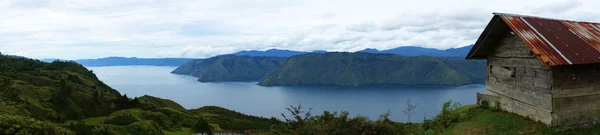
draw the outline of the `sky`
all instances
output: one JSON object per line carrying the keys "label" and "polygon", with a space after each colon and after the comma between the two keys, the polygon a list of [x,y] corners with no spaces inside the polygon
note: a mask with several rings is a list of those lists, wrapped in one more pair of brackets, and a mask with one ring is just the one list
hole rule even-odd
{"label": "sky", "polygon": [[600,12],[595,6],[600,5],[600,1],[593,0],[422,0],[237,0],[53,0],[0,0],[0,53],[36,58],[82,59],[115,56],[152,58],[173,57],[203,58],[245,50],[284,49],[302,51],[324,50],[331,51],[356,51],[368,48],[383,50],[403,46],[416,46],[440,49],[445,49],[466,46],[474,43],[492,17],[492,12],[499,12],[583,21],[600,22]]}

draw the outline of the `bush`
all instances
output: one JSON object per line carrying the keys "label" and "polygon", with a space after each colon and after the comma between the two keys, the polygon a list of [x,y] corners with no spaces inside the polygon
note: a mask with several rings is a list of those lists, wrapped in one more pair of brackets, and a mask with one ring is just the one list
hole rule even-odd
{"label": "bush", "polygon": [[499,101],[497,101],[496,100],[495,105],[492,109],[492,111],[497,112],[495,111],[500,111],[501,109],[501,105]]}
{"label": "bush", "polygon": [[133,134],[134,135],[162,135],[164,134],[160,128],[160,126],[156,123],[153,121],[145,120],[143,121],[139,121],[131,124],[127,126],[127,129],[129,129],[129,133]]}
{"label": "bush", "polygon": [[116,116],[114,117],[109,119],[105,121],[106,124],[110,124],[123,126],[128,125],[135,122],[140,120],[139,118],[132,116]]}
{"label": "bush", "polygon": [[15,134],[24,134],[22,135],[30,134],[34,134],[55,135],[70,135],[74,133],[64,128],[49,122],[41,121],[31,118],[20,116],[12,115],[8,115],[2,114],[0,117],[0,134],[4,134],[8,135]]}
{"label": "bush", "polygon": [[81,120],[77,121],[75,125],[72,126],[72,130],[76,132],[79,135],[92,135],[92,129]]}
{"label": "bush", "polygon": [[211,135],[213,134],[212,131],[213,130],[211,126],[202,118],[200,118],[192,128],[191,127],[193,133],[207,134]]}
{"label": "bush", "polygon": [[485,108],[489,107],[489,102],[486,100],[482,100],[481,99],[480,104],[482,107],[487,107]]}
{"label": "bush", "polygon": [[440,114],[434,118],[433,125],[428,125],[432,127],[432,129],[436,131],[436,132],[440,132],[446,128],[449,127],[452,122],[456,122],[458,120],[459,116],[458,114],[452,112],[456,109],[461,107],[460,103],[459,103],[451,100],[444,103],[442,110]]}
{"label": "bush", "polygon": [[106,125],[101,125],[95,126],[92,130],[92,134],[97,135],[122,135],[129,134],[127,130],[124,127],[120,126],[112,125],[104,124]]}
{"label": "bush", "polygon": [[379,119],[375,121],[372,121],[365,117],[360,116],[350,117],[348,112],[344,111],[340,113],[334,112],[324,111],[322,115],[316,116],[310,116],[310,110],[304,113],[301,106],[296,107],[287,108],[292,114],[292,119],[286,118],[286,122],[280,125],[271,126],[271,132],[278,134],[333,134],[354,135],[367,134],[371,135],[388,134],[400,134],[399,129],[394,126],[388,118],[390,112],[381,115]]}

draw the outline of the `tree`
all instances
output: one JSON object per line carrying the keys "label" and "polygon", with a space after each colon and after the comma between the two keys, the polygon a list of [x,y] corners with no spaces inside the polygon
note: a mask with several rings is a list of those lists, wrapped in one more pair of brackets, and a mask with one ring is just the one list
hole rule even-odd
{"label": "tree", "polygon": [[0,91],[4,91],[8,90],[11,86],[12,85],[12,81],[10,79],[7,78],[3,79],[3,80],[0,86],[1,86],[0,89]]}
{"label": "tree", "polygon": [[98,90],[96,89],[94,89],[93,94],[93,98],[95,99],[99,99],[100,98],[100,94]]}
{"label": "tree", "polygon": [[138,97],[135,97],[131,102],[131,107],[140,107],[141,103]]}
{"label": "tree", "polygon": [[62,95],[63,94],[62,96],[68,96],[72,93],[72,91],[70,87],[68,85],[65,79],[61,79],[59,83],[59,86],[62,91]]}
{"label": "tree", "polygon": [[212,127],[202,118],[200,118],[193,127],[192,130],[194,133],[198,133],[203,134],[213,135],[212,131]]}
{"label": "tree", "polygon": [[[313,118],[314,118],[311,113],[312,109],[312,107],[307,110],[306,112],[302,110],[303,107],[300,103],[297,107],[293,106],[290,105],[290,107],[285,109],[287,109],[292,115],[292,118],[288,118],[285,114],[281,113],[281,114],[284,118],[286,123],[290,124],[290,126],[294,129],[302,126]],[[304,114],[304,116],[301,115]]]}
{"label": "tree", "polygon": [[412,104],[410,99],[408,99],[407,102],[407,108],[403,111],[405,115],[407,115],[409,123],[411,123],[411,117],[414,113],[414,109],[419,105],[418,103],[415,105]]}
{"label": "tree", "polygon": [[17,101],[20,99],[20,95],[23,93],[19,90],[14,88],[10,88],[10,87],[4,92],[3,96],[9,100]]}
{"label": "tree", "polygon": [[82,120],[78,120],[75,125],[72,126],[73,130],[74,131],[79,135],[91,135],[92,133],[92,129],[86,124]]}

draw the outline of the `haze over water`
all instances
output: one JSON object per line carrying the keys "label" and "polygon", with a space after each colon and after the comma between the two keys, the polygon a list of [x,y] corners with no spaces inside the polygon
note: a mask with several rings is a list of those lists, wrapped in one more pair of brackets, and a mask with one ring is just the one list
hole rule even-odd
{"label": "haze over water", "polygon": [[407,117],[402,111],[407,107],[406,100],[410,99],[413,104],[419,104],[411,118],[411,122],[421,122],[425,117],[430,118],[436,115],[440,110],[443,103],[449,100],[457,101],[464,105],[476,103],[476,92],[484,93],[485,85],[478,84],[454,87],[346,87],[324,86],[279,86],[267,87],[255,85],[258,82],[235,82],[203,83],[196,81],[195,77],[169,73],[177,67],[141,66],[115,66],[111,67],[87,67],[93,70],[102,81],[123,94],[127,94],[129,97],[149,95],[173,100],[186,108],[191,109],[212,105],[226,108],[251,115],[281,118],[281,113],[286,111],[286,107],[301,104],[307,108],[313,107],[312,114],[320,114],[323,110],[338,111],[349,111],[352,116],[358,115],[367,116],[371,119],[376,119],[388,110],[392,112],[390,119],[396,121],[408,121]]}

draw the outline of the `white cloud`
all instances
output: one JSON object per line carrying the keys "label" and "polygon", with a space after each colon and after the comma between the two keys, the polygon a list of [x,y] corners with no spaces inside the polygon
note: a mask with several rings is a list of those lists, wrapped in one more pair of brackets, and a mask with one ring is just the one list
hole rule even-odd
{"label": "white cloud", "polygon": [[588,21],[600,21],[596,16],[600,14],[594,6],[600,3],[592,0],[571,1],[567,0],[522,1],[518,0],[494,1],[470,0],[449,1],[435,0],[405,1],[381,0],[364,1],[354,0],[307,0],[303,1],[259,0],[233,0],[207,1],[201,0],[50,0],[46,1],[28,0],[5,0],[0,3],[0,52],[36,58],[60,58],[69,59],[92,58],[112,56],[161,57],[207,57],[249,49],[263,50],[273,48],[308,51],[317,50],[342,51],[355,51],[367,48],[387,49],[411,45],[444,49],[472,44],[495,12],[503,12]]}

